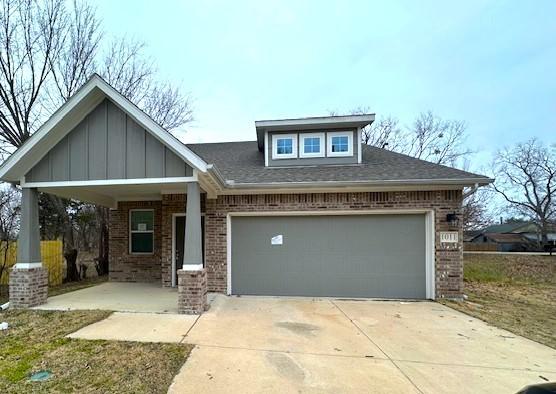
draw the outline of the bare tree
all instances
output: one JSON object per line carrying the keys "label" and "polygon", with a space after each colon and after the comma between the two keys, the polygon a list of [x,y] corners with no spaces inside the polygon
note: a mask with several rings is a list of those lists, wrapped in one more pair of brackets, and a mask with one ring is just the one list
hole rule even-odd
{"label": "bare tree", "polygon": [[444,120],[429,111],[418,115],[413,124],[406,134],[407,141],[402,147],[401,152],[412,156],[421,159],[434,162],[438,164],[455,164],[457,160],[466,156],[472,152],[464,148],[466,126],[465,122],[456,120]]}
{"label": "bare tree", "polygon": [[155,84],[140,104],[146,112],[159,124],[168,130],[172,130],[180,126],[193,120],[193,111],[190,97],[181,92],[177,87],[174,87],[168,82]]}
{"label": "bare tree", "polygon": [[[436,116],[431,110],[419,114],[410,127],[400,128],[398,118],[390,116],[379,118],[370,125],[361,130],[363,143],[401,153],[439,164],[456,165],[461,159],[465,159],[472,152],[464,147],[466,137],[466,123],[458,120],[446,120]],[[351,111],[351,114],[363,114],[371,112],[368,107],[358,107]],[[331,115],[336,115],[336,111],[329,111]]]}
{"label": "bare tree", "polygon": [[462,219],[464,232],[465,231],[479,230],[492,223],[492,218],[488,209],[488,205],[490,200],[490,197],[488,189],[479,189],[464,199],[462,206]]}
{"label": "bare tree", "polygon": [[[66,8],[66,0],[0,0],[0,156],[5,156],[22,145],[48,116],[77,91],[92,73],[97,72],[115,88],[168,130],[177,128],[192,120],[191,102],[188,95],[175,86],[157,80],[154,61],[145,54],[145,44],[125,38],[115,39],[103,52],[100,47],[100,41],[103,36],[95,8],[85,0],[75,0]],[[64,253],[68,262],[69,277],[76,277],[73,268],[77,254],[73,219],[71,202],[54,196],[40,200],[48,206],[44,211],[54,212],[57,217],[55,225],[61,224],[64,229]],[[99,227],[101,232],[107,232],[107,209],[99,208],[98,214],[104,220]],[[107,252],[106,248],[99,257],[102,261],[106,260]],[[98,239],[107,239],[106,234],[100,233]]]}
{"label": "bare tree", "polygon": [[50,96],[54,110],[63,102],[67,101],[97,68],[97,62],[96,55],[102,35],[100,31],[100,22],[96,16],[96,10],[89,4],[84,1],[74,0],[72,9],[67,16],[65,41],[59,55],[50,57],[54,91]]}
{"label": "bare tree", "polygon": [[545,245],[548,240],[547,235],[550,221],[555,219],[556,213],[556,148],[543,146],[538,140],[532,139],[524,143],[520,143],[510,148],[506,148],[498,152],[495,157],[492,166],[496,181],[492,186],[495,191],[500,194],[514,211],[518,214],[526,217],[535,222],[539,228],[540,240]]}
{"label": "bare tree", "polygon": [[389,116],[378,119],[369,126],[366,127],[361,130],[362,134],[362,142],[366,144],[395,151],[400,150],[403,143],[402,131],[399,127],[399,122],[396,118]]}
{"label": "bare tree", "polygon": [[51,58],[59,57],[64,37],[65,16],[64,1],[60,0],[37,1],[33,0],[2,0],[0,10],[0,144],[4,154],[24,144],[41,120],[40,102],[43,97],[43,91],[51,70]]}
{"label": "bare tree", "polygon": [[154,62],[144,54],[145,44],[138,41],[129,40],[124,37],[113,41],[105,54],[104,54],[101,67],[97,71],[103,78],[124,96],[138,105],[148,96],[153,84],[153,77],[155,73]]}
{"label": "bare tree", "polygon": [[[0,189],[0,279],[8,269],[9,255],[11,246],[16,239],[19,227],[20,209],[20,192],[14,187],[6,185]],[[0,286],[0,295],[2,295],[2,286]]]}

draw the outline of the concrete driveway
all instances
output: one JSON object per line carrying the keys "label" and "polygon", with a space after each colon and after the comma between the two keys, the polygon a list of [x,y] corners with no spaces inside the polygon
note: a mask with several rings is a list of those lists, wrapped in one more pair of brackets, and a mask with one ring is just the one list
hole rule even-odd
{"label": "concrete driveway", "polygon": [[182,341],[197,345],[170,388],[171,393],[217,392],[370,392],[447,393],[514,392],[528,384],[556,379],[556,351],[547,347],[488,325],[483,322],[433,302],[398,302],[292,298],[216,296],[209,311],[196,320]]}

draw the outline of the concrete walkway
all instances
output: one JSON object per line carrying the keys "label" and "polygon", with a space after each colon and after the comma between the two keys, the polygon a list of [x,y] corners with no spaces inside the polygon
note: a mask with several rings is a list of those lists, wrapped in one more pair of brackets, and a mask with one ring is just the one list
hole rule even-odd
{"label": "concrete walkway", "polygon": [[135,313],[115,312],[105,319],[85,327],[69,335],[68,338],[85,339],[93,340],[98,339],[127,341],[148,342],[164,342],[177,343],[182,342],[187,333],[195,323],[199,316],[193,315],[163,314],[143,313]]}
{"label": "concrete walkway", "polygon": [[47,298],[47,303],[32,309],[51,310],[77,310],[81,309],[88,310],[107,310],[127,312],[172,313],[177,313],[177,290],[174,288],[163,288],[160,284],[152,283],[134,283],[108,282],[102,284]]}

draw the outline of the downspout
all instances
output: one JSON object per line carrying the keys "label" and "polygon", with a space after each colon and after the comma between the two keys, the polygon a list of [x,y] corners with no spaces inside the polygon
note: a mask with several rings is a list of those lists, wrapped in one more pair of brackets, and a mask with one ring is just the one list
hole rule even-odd
{"label": "downspout", "polygon": [[468,191],[462,194],[462,200],[463,200],[475,193],[478,189],[479,188],[479,184],[477,183],[475,183],[473,187]]}

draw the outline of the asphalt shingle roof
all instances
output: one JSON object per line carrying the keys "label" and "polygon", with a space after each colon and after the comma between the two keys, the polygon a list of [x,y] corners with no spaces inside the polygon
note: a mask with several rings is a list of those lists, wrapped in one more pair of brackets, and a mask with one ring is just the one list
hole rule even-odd
{"label": "asphalt shingle roof", "polygon": [[386,181],[421,180],[425,179],[436,180],[444,180],[448,179],[461,180],[483,178],[487,183],[489,178],[467,172],[417,159],[409,156],[370,146],[363,145],[362,164],[276,167],[264,167],[264,154],[259,151],[256,140],[247,142],[230,142],[203,144],[186,144],[190,149],[210,164],[214,164],[227,181],[233,180],[235,184],[248,183],[316,182],[339,181],[343,182],[358,181]]}
{"label": "asphalt shingle roof", "polygon": [[389,181],[420,180],[465,180],[481,178],[487,183],[489,178],[445,166],[439,165],[371,146],[363,145],[362,164],[342,165],[300,166],[280,167],[265,167],[263,153],[259,151],[256,140],[247,142],[237,142],[194,144],[186,144],[190,149],[210,164],[215,165],[226,181],[232,181],[236,184],[279,183],[287,182],[368,181],[372,182]]}

